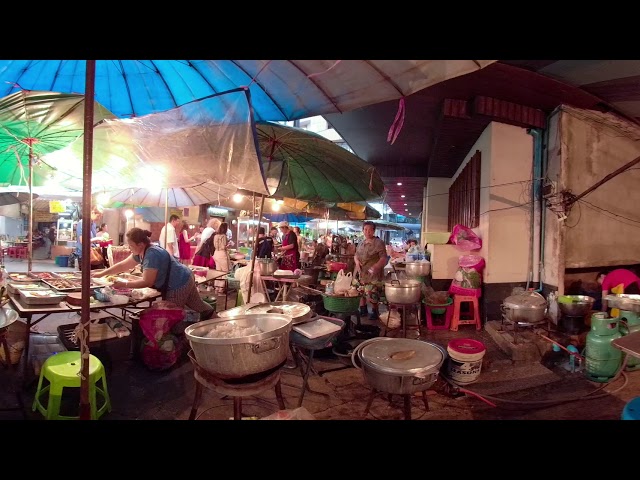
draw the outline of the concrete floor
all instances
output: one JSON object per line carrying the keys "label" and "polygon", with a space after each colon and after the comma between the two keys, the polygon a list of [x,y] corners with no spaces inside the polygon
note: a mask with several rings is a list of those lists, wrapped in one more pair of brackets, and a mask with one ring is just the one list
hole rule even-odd
{"label": "concrete floor", "polygon": [[[444,380],[438,379],[427,392],[429,411],[425,410],[421,395],[412,397],[412,420],[503,420],[512,419],[535,420],[619,420],[625,403],[640,394],[640,372],[627,372],[608,384],[591,383],[582,373],[571,373],[560,366],[550,371],[538,362],[512,362],[484,330],[478,332],[471,326],[462,326],[458,332],[443,330],[428,332],[421,328],[420,339],[445,346],[453,338],[472,338],[481,340],[487,348],[480,375],[476,382],[465,386],[466,393],[454,392]],[[113,408],[102,420],[187,420],[191,411],[195,390],[193,368],[186,356],[170,370],[159,372],[151,371],[138,360],[124,360],[113,362],[108,371],[108,386]],[[400,420],[404,418],[402,396],[393,396],[390,402],[386,395],[376,395],[368,415],[363,415],[370,391],[361,371],[352,367],[319,375],[312,373],[309,378],[309,386],[314,392],[306,392],[302,406],[317,420]],[[41,419],[41,415],[30,410],[36,385],[34,381],[23,388],[12,389],[20,380],[15,371],[0,367],[0,384],[5,386],[0,393],[0,419]],[[197,420],[220,420],[233,418],[233,400],[204,388]],[[244,398],[242,410],[243,416],[263,418],[279,410],[274,391],[266,391],[256,396]],[[302,377],[299,369],[281,368],[282,391],[288,410],[296,409],[301,389]],[[330,354],[315,359],[314,366],[319,372],[344,365],[340,358]],[[38,325],[40,333],[53,333],[60,322],[69,323],[69,319],[49,318]],[[33,270],[63,270],[46,260],[35,263]],[[8,262],[7,271],[26,271],[26,262]],[[22,412],[17,407],[16,390],[27,409]],[[416,330],[409,330],[408,338],[415,338]]]}

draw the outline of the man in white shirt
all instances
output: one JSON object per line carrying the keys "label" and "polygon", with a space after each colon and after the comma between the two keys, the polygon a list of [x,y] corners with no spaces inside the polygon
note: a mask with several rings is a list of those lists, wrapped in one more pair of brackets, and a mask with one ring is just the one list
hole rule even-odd
{"label": "man in white shirt", "polygon": [[[179,259],[179,250],[178,241],[176,233],[176,228],[180,222],[180,218],[176,215],[172,214],[169,219],[169,223],[162,228],[159,239],[160,246],[166,250],[176,258]],[[166,247],[165,244],[165,229],[166,231]]]}

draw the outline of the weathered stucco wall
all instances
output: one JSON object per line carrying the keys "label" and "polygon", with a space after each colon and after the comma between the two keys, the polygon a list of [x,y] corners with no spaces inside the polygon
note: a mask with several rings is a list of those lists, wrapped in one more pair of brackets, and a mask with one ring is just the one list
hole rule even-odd
{"label": "weathered stucco wall", "polygon": [[[564,268],[577,268],[634,264],[640,261],[640,164],[635,168],[621,173],[586,196],[573,207],[562,227],[564,235]],[[640,155],[640,127],[610,114],[605,114],[566,107],[561,107],[560,134],[562,141],[562,161],[561,182],[564,188],[577,195],[593,185],[604,177]]]}
{"label": "weathered stucco wall", "polygon": [[[544,242],[542,282],[555,287],[562,288],[562,280],[564,269],[564,259],[561,246],[562,242],[560,225],[557,215],[547,208],[545,210],[545,229]],[[551,115],[549,119],[546,142],[547,148],[546,152],[547,172],[547,178],[553,182],[554,189],[556,190],[560,181],[563,149],[561,149],[560,132],[559,128],[561,116],[559,109]],[[565,293],[560,290],[560,294]]]}

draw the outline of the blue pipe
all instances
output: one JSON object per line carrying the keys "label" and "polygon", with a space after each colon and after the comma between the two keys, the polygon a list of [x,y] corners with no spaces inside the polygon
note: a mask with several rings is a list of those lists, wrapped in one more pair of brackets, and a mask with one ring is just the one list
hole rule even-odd
{"label": "blue pipe", "polygon": [[[542,192],[542,186],[543,170],[546,170],[543,165],[543,130],[539,129],[527,129],[527,133],[532,135],[534,141],[533,164],[532,171],[533,177],[531,202],[532,200],[531,231],[531,240],[532,248],[531,257],[533,262],[533,247],[534,225],[535,221],[533,213],[535,212],[535,201],[540,202],[540,225],[539,250],[540,254],[538,270],[539,270],[539,288],[534,291],[541,294],[543,284],[542,281],[542,272],[544,249],[544,222],[545,216]],[[532,281],[534,265],[532,263],[527,282],[526,290],[529,290],[529,281]]]}

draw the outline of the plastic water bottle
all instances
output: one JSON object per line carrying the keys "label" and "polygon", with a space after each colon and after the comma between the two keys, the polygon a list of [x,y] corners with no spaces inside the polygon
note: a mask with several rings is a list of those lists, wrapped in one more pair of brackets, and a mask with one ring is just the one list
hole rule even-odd
{"label": "plastic water bottle", "polygon": [[329,282],[326,287],[325,292],[327,295],[333,295],[334,293],[334,282]]}

